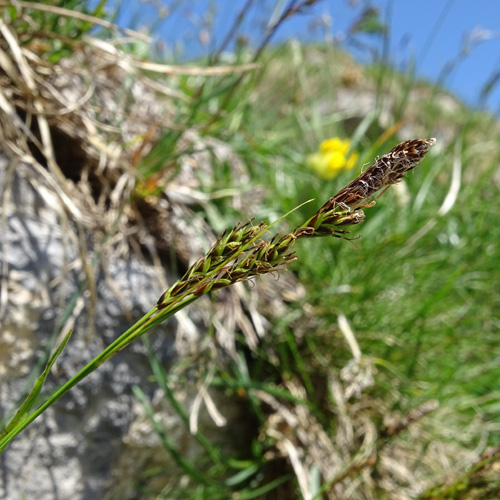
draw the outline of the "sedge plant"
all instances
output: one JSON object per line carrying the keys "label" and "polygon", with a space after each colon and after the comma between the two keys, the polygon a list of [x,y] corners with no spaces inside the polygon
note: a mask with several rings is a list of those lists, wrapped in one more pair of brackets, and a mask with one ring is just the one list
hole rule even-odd
{"label": "sedge plant", "polygon": [[436,140],[432,138],[405,141],[378,159],[354,180],[326,202],[312,217],[289,233],[282,236],[278,234],[266,240],[263,236],[275,225],[262,222],[256,226],[250,222],[238,225],[222,234],[205,256],[193,264],[187,271],[184,276],[162,294],[154,307],[34,410],[31,411],[38,399],[48,373],[69,339],[71,332],[67,334],[48,361],[44,370],[18,411],[0,434],[0,453],[10,441],[56,401],[113,356],[156,326],[205,294],[230,286],[238,282],[250,280],[259,275],[278,273],[285,269],[286,265],[296,259],[293,249],[297,239],[327,236],[348,239],[348,227],[361,223],[365,216],[363,209],[374,206],[375,202],[369,199],[380,190],[383,194],[391,185],[397,183],[420,162]]}

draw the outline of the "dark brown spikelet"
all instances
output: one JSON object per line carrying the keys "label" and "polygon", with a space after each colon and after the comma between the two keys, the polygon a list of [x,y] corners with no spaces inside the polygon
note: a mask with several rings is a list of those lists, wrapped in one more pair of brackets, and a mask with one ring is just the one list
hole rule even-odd
{"label": "dark brown spikelet", "polygon": [[428,139],[416,139],[403,142],[396,146],[388,153],[379,158],[365,171],[347,186],[337,193],[329,202],[338,205],[352,209],[359,208],[366,204],[371,196],[380,190],[388,187],[399,182],[411,170],[415,167],[435,143],[437,139],[432,138]]}

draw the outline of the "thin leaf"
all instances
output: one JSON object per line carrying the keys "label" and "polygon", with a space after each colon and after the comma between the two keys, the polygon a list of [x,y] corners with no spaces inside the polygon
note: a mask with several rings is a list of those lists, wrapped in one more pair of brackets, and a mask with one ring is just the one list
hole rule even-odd
{"label": "thin leaf", "polygon": [[22,422],[29,413],[31,409],[36,402],[39,396],[44,383],[49,373],[56,360],[62,352],[68,342],[73,330],[70,330],[59,345],[47,362],[45,368],[34,384],[33,388],[28,395],[19,409],[0,435],[0,438],[5,438],[18,424]]}

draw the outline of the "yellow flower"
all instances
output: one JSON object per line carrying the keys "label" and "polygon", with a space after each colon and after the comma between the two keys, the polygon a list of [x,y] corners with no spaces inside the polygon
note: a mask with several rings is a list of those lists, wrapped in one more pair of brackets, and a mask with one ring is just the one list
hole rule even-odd
{"label": "yellow flower", "polygon": [[359,156],[357,152],[348,153],[350,148],[350,143],[349,139],[343,140],[337,137],[321,141],[319,152],[311,154],[307,158],[307,164],[318,176],[324,179],[332,179],[343,169],[351,169],[355,166]]}
{"label": "yellow flower", "polygon": [[326,153],[326,152],[337,151],[345,155],[349,149],[350,143],[349,139],[343,140],[337,137],[333,137],[335,138],[328,139],[321,142],[320,147],[320,151]]}

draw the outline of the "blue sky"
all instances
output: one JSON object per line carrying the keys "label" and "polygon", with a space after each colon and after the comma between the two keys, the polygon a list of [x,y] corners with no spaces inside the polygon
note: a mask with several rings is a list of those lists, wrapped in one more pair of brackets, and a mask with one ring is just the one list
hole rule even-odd
{"label": "blue sky", "polygon": [[[480,104],[480,93],[486,82],[500,71],[500,0],[372,0],[371,4],[380,8],[382,20],[386,22],[390,30],[390,46],[389,57],[396,67],[405,68],[409,60],[415,60],[417,76],[435,81],[443,76],[443,70],[461,54],[466,39],[474,33],[480,35],[465,56],[456,64],[443,81],[444,85],[468,103],[474,105]],[[218,46],[230,29],[232,22],[248,0],[155,0],[156,4],[170,8],[172,13],[163,20],[159,19],[156,9],[139,0],[123,0],[119,24],[137,27],[142,25],[154,28],[158,38],[170,49],[181,46],[186,57],[206,52],[211,44]],[[324,0],[301,14],[292,18],[281,26],[273,43],[294,37],[305,41],[322,37],[317,21],[326,15],[331,21],[330,34],[341,41],[367,1]],[[240,30],[255,43],[261,39],[264,23],[273,7],[288,5],[289,0],[254,0],[254,9]],[[203,47],[199,41],[207,11],[212,6],[215,10],[211,39],[208,46]],[[495,88],[484,103],[494,113],[500,113],[500,89]],[[366,51],[358,50],[349,43],[345,43],[345,48],[359,60],[367,62],[370,58]],[[372,46],[378,45],[372,38]],[[352,3],[358,4],[357,8],[352,7]]]}

